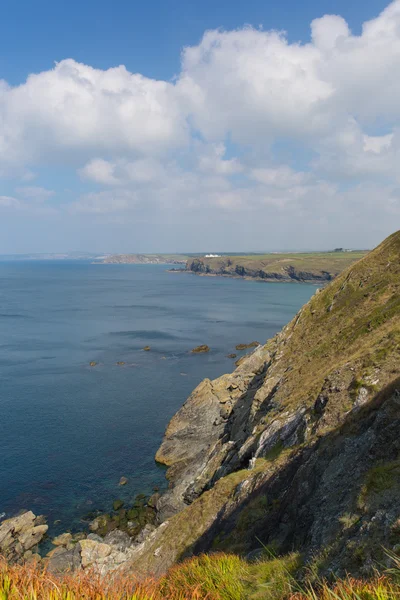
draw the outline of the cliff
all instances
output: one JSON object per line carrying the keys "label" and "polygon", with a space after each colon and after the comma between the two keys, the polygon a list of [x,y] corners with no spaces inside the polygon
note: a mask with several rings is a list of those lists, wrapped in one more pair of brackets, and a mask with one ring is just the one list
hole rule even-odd
{"label": "cliff", "polygon": [[205,379],[195,390],[170,423],[156,458],[168,467],[169,490],[158,502],[160,526],[134,551],[134,556],[123,568],[140,573],[162,573],[177,560],[201,552],[220,549],[246,554],[267,545],[279,553],[298,550],[307,562],[322,571],[369,573],[377,562],[385,560],[383,548],[396,549],[400,541],[400,441],[398,435],[400,421],[400,232],[396,232],[316,295],[277,336],[248,356],[233,373],[212,381]]}
{"label": "cliff", "polygon": [[346,268],[364,256],[366,252],[340,252],[279,254],[191,258],[187,261],[185,270],[200,275],[213,275],[254,279],[274,282],[278,281],[317,282],[325,283],[332,280]]}

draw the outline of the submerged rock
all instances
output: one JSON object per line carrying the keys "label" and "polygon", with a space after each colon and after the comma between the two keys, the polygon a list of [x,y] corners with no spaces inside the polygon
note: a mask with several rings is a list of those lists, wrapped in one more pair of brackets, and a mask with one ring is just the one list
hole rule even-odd
{"label": "submerged rock", "polygon": [[90,367],[95,367],[98,363],[94,361],[92,361],[89,363]]}
{"label": "submerged rock", "polygon": [[239,351],[242,350],[260,346],[260,343],[256,341],[254,341],[250,343],[244,343],[236,345],[235,349]]}
{"label": "submerged rock", "polygon": [[151,349],[151,347],[150,346],[146,346],[142,349],[145,351],[150,351]]}
{"label": "submerged rock", "polygon": [[192,353],[206,353],[210,351],[210,349],[208,345],[201,345],[197,347],[196,347],[191,350]]}
{"label": "submerged rock", "polygon": [[113,510],[116,511],[117,511],[123,507],[124,503],[122,500],[118,499],[117,499],[113,501]]}
{"label": "submerged rock", "polygon": [[126,477],[122,476],[120,479],[119,484],[121,486],[123,486],[127,484],[128,483],[128,479]]}

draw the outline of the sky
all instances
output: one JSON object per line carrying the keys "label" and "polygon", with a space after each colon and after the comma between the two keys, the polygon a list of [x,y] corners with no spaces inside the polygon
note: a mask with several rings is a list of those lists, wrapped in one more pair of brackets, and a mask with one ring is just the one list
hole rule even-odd
{"label": "sky", "polygon": [[15,253],[85,251],[101,253],[314,250],[338,247],[371,248],[400,226],[400,1],[360,0],[278,0],[204,0],[192,3],[182,0],[99,0],[95,1],[3,0],[0,6],[0,254]]}

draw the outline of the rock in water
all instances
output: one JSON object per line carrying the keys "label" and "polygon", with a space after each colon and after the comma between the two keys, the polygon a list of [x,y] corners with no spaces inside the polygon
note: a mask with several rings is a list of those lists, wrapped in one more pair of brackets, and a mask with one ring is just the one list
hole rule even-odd
{"label": "rock in water", "polygon": [[52,540],[52,544],[56,546],[67,546],[72,540],[72,534],[70,533],[63,533]]}
{"label": "rock in water", "polygon": [[113,509],[114,511],[118,511],[119,509],[123,507],[124,503],[122,500],[118,499],[115,499],[113,503]]}
{"label": "rock in water", "polygon": [[191,352],[194,353],[206,353],[210,351],[210,349],[208,345],[201,345],[199,346],[194,348]]}
{"label": "rock in water", "polygon": [[260,343],[256,341],[254,341],[250,343],[244,343],[236,345],[235,349],[239,351],[242,350],[260,346]]}
{"label": "rock in water", "polygon": [[128,479],[126,477],[122,476],[120,479],[119,484],[121,486],[123,486],[127,484],[128,483]]}
{"label": "rock in water", "polygon": [[88,364],[90,364],[90,367],[95,367],[98,363],[94,361],[92,361]]}
{"label": "rock in water", "polygon": [[145,351],[150,351],[151,349],[151,347],[150,346],[146,346],[142,349]]}

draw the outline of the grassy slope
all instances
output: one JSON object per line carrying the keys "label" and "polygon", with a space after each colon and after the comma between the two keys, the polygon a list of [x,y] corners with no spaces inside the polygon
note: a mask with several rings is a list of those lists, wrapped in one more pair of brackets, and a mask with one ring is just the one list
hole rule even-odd
{"label": "grassy slope", "polygon": [[398,565],[394,566],[389,576],[366,582],[348,579],[329,584],[321,581],[312,583],[305,579],[301,585],[296,582],[295,575],[300,566],[298,557],[293,554],[281,559],[265,558],[254,563],[250,563],[234,555],[217,554],[197,557],[172,568],[166,576],[157,581],[149,580],[138,585],[133,576],[103,579],[89,572],[61,577],[54,577],[34,565],[29,566],[10,566],[0,563],[0,600],[7,600],[108,600],[318,600],[393,600],[400,597],[400,571]]}
{"label": "grassy slope", "polygon": [[399,357],[400,325],[400,231],[388,238],[373,251],[346,270],[322,292],[316,294],[293,321],[285,328],[288,338],[283,348],[281,361],[291,367],[290,376],[287,376],[278,394],[286,405],[299,405],[304,402],[314,401],[326,376],[350,361],[359,365],[360,377],[367,376],[370,369],[375,367],[381,369],[380,385],[384,385],[386,377],[390,380],[392,368],[397,365]]}

